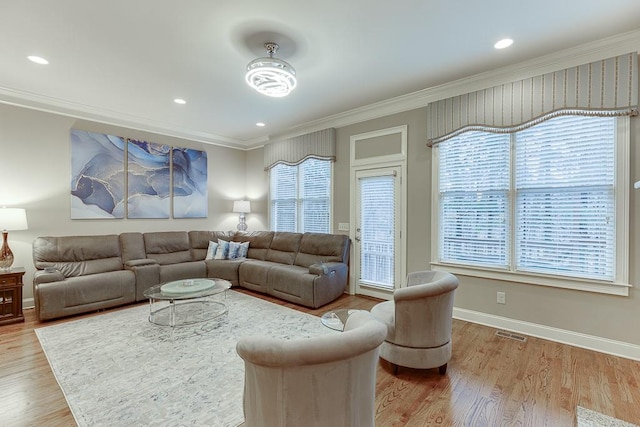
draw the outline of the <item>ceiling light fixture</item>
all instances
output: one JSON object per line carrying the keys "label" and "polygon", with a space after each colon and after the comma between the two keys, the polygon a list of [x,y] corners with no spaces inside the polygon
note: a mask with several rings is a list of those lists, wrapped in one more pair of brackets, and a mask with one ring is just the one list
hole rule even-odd
{"label": "ceiling light fixture", "polygon": [[265,125],[266,124],[262,122],[258,122],[257,121],[256,126],[260,127],[264,127]]}
{"label": "ceiling light fixture", "polygon": [[38,56],[31,55],[27,57],[30,61],[31,61],[38,64],[45,65],[49,64],[49,61],[43,58]]}
{"label": "ceiling light fixture", "polygon": [[512,45],[514,40],[507,38],[500,40],[499,41],[495,43],[494,47],[497,49],[503,49],[508,47]]}
{"label": "ceiling light fixture", "polygon": [[269,55],[268,57],[261,57],[253,60],[247,65],[246,80],[248,84],[259,92],[268,96],[275,97],[283,97],[288,95],[297,85],[296,74],[295,69],[288,63],[273,56],[277,51],[279,47],[277,43],[271,42],[263,44]]}
{"label": "ceiling light fixture", "polygon": [[175,100],[174,98],[174,102],[177,104],[183,105],[187,103],[186,102],[185,100],[180,98],[176,98]]}

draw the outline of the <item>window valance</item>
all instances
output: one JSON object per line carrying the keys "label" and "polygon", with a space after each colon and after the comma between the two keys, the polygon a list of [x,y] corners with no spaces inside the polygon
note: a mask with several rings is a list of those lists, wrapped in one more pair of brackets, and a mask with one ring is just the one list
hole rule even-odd
{"label": "window valance", "polygon": [[327,129],[271,143],[264,146],[264,169],[268,170],[277,164],[282,163],[290,165],[295,165],[300,163],[308,158],[314,158],[335,161],[335,128]]}
{"label": "window valance", "polygon": [[429,105],[428,120],[429,146],[436,144],[466,131],[479,130],[500,133],[515,132],[534,125],[554,116],[572,114],[596,116],[638,115],[638,53],[631,53],[485,89],[435,102]]}

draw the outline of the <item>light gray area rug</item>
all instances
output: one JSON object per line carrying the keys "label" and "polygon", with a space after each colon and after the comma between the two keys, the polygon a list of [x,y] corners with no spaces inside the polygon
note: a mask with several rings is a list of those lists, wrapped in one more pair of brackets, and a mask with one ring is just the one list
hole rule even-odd
{"label": "light gray area rug", "polygon": [[172,335],[169,328],[154,325],[148,322],[149,307],[144,305],[65,323],[36,329],[36,333],[74,416],[79,426],[237,426],[243,422],[243,409],[244,363],[234,350],[239,336],[264,335],[287,339],[338,333],[322,326],[319,318],[230,290],[227,294],[228,314],[200,325],[177,327]]}
{"label": "light gray area rug", "polygon": [[577,427],[638,427],[635,425],[603,414],[589,409],[578,406],[577,409]]}

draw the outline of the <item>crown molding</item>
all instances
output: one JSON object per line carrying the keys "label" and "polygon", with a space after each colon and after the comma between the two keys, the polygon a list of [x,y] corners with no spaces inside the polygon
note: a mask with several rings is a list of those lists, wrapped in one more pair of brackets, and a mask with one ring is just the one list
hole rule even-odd
{"label": "crown molding", "polygon": [[241,140],[177,126],[173,126],[151,119],[99,108],[70,101],[7,88],[0,87],[0,103],[116,126],[155,133],[233,149],[246,150],[257,149],[268,143],[332,127],[339,128],[423,107],[435,101],[542,74],[640,50],[640,30],[635,30],[564,50],[509,66],[493,70],[392,98],[294,126],[276,134],[247,140]]}
{"label": "crown molding", "polygon": [[66,100],[8,88],[0,87],[0,103],[11,105],[44,112],[115,126],[124,127],[136,130],[155,133],[228,148],[241,149],[246,149],[245,141],[221,136],[177,126],[169,126],[164,123],[150,119],[95,107]]}
{"label": "crown molding", "polygon": [[339,128],[419,108],[425,107],[432,102],[506,83],[540,75],[559,70],[640,50],[640,30],[635,30],[571,48],[540,57],[457,80],[347,111],[292,127],[281,133],[270,135],[270,141],[280,140],[332,127]]}

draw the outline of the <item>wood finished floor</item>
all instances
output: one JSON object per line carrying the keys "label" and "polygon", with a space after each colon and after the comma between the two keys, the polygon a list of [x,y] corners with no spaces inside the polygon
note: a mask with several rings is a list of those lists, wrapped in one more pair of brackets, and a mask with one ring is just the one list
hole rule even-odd
{"label": "wood finished floor", "polygon": [[[377,374],[376,401],[376,426],[574,426],[576,422],[576,409],[578,405],[640,426],[640,362],[633,361],[539,339],[529,337],[525,343],[495,336],[495,329],[454,319],[453,328],[453,356],[446,375],[441,377],[436,370],[414,370],[400,367],[397,377],[392,375],[391,365],[384,361],[379,362]],[[34,311],[27,309],[25,323],[0,326],[0,426],[76,426],[74,420],[34,332],[34,328],[74,320],[78,317],[40,324],[36,321]],[[328,310],[343,307],[368,309],[379,301],[373,299],[345,295],[334,302],[317,310],[312,310],[249,292],[243,292],[317,316]]]}

